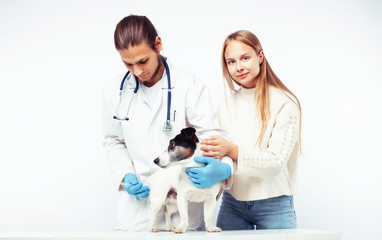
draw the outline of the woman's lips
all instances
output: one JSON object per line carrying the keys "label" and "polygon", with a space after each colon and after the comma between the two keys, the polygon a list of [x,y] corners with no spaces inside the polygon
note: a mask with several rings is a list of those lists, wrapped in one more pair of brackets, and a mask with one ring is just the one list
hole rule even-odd
{"label": "woman's lips", "polygon": [[248,74],[249,73],[245,73],[240,75],[236,76],[239,78],[245,78]]}

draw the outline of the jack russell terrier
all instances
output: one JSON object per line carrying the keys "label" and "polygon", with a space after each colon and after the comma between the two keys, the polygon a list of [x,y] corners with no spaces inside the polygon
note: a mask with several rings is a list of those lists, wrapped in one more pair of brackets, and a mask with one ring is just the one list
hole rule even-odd
{"label": "jack russell terrier", "polygon": [[[168,231],[172,231],[176,233],[184,233],[188,226],[188,202],[204,202],[204,221],[207,232],[221,232],[220,228],[216,227],[213,223],[212,217],[217,197],[221,188],[221,184],[217,183],[209,188],[198,188],[193,185],[186,171],[186,167],[204,166],[194,161],[194,157],[201,156],[200,144],[198,143],[198,139],[195,134],[195,129],[190,127],[184,129],[174,138],[170,142],[167,150],[154,160],[154,163],[161,167],[161,168],[148,178],[145,183],[150,189],[149,226],[149,231],[154,232],[160,231],[156,226],[156,216],[161,209],[165,204],[165,215],[166,227]],[[175,228],[172,223],[171,218],[172,214],[179,211],[180,219],[180,224]]]}

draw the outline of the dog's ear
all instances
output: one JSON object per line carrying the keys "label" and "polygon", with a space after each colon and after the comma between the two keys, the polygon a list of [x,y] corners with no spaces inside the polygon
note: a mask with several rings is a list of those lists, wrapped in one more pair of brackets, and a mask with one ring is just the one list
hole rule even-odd
{"label": "dog's ear", "polygon": [[190,127],[186,128],[181,130],[181,134],[183,134],[186,138],[191,140],[195,143],[197,143],[199,141],[196,135],[195,134],[196,130],[194,128]]}
{"label": "dog's ear", "polygon": [[185,128],[181,130],[181,134],[183,135],[188,139],[192,139],[192,138],[196,131],[194,128],[190,127],[186,128]]}

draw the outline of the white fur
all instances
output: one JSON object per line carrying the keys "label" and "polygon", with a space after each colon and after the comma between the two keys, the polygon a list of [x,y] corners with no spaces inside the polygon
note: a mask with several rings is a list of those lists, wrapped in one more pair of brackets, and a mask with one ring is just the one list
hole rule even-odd
{"label": "white fur", "polygon": [[[204,202],[204,218],[206,230],[210,232],[219,232],[222,230],[213,224],[212,216],[216,203],[216,199],[221,187],[220,183],[218,183],[209,188],[204,189],[195,187],[191,181],[186,171],[186,167],[200,166],[202,165],[194,161],[194,157],[202,155],[201,154],[198,144],[193,156],[187,159],[175,162],[167,163],[165,168],[161,168],[149,177],[145,183],[150,189],[149,226],[149,231],[156,232],[160,230],[156,227],[155,219],[163,205],[166,205],[165,217],[167,230],[177,233],[184,233],[188,226],[188,202]],[[177,211],[179,211],[180,217],[180,224],[175,228],[171,221],[171,215]],[[171,187],[177,192],[177,200],[166,197]],[[168,157],[166,156],[167,151],[159,157],[160,161],[168,161]]]}

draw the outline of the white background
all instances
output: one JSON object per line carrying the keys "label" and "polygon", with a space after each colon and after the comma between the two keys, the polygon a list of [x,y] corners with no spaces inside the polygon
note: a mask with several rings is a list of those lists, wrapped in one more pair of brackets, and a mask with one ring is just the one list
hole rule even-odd
{"label": "white background", "polygon": [[224,99],[220,59],[222,43],[228,34],[240,29],[250,30],[258,36],[270,65],[283,82],[296,94],[301,102],[303,114],[302,124],[303,150],[300,172],[300,190],[295,199],[299,227],[304,228],[340,231],[343,239],[370,239],[381,239],[382,207],[381,147],[382,97],[382,68],[379,59],[382,55],[382,4],[378,1],[244,1],[240,0],[222,1],[29,1],[2,1],[0,6],[0,231],[107,231],[113,229],[116,217],[117,192],[113,189],[112,180],[103,156],[101,120],[101,98],[103,86],[112,78],[126,71],[114,47],[113,34],[116,24],[124,17],[132,13],[146,15],[154,24],[163,40],[164,53],[174,65],[194,74],[208,85],[215,107]]}

